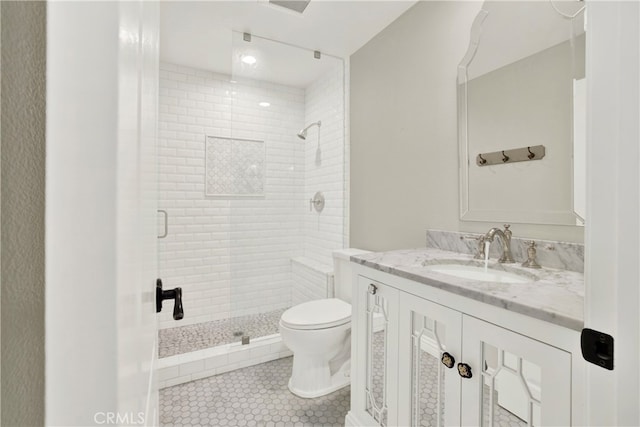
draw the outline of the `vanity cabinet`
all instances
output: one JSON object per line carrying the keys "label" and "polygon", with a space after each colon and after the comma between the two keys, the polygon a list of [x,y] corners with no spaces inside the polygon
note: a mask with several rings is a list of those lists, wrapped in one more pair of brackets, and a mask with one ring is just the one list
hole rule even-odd
{"label": "vanity cabinet", "polygon": [[[353,296],[354,314],[352,325],[352,407],[347,419],[347,425],[420,426],[471,425],[476,426],[572,425],[572,352],[517,332],[518,317],[513,328],[487,321],[466,313],[465,306],[457,307],[453,298],[448,306],[441,304],[442,291],[389,275],[383,280],[378,279],[385,274],[362,267],[356,277]],[[490,306],[491,320],[500,319],[510,322],[509,312]],[[546,323],[532,319],[535,327],[544,327]],[[485,305],[475,300],[474,305]],[[523,323],[524,329],[532,327]]]}

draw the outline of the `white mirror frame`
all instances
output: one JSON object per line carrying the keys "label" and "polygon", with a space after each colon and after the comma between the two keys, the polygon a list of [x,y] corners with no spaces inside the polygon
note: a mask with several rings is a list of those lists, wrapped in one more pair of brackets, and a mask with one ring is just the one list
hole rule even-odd
{"label": "white mirror frame", "polygon": [[[564,210],[538,210],[534,211],[524,210],[518,210],[516,206],[511,210],[485,210],[471,209],[469,205],[469,171],[471,160],[469,156],[468,137],[468,101],[467,97],[468,67],[475,57],[481,38],[483,24],[489,12],[481,8],[472,25],[468,50],[458,66],[457,86],[458,102],[458,131],[459,153],[459,196],[460,220],[467,221],[500,222],[564,225],[576,225],[577,216],[572,209]],[[571,193],[573,199],[573,187]],[[574,205],[572,200],[570,206]]]}

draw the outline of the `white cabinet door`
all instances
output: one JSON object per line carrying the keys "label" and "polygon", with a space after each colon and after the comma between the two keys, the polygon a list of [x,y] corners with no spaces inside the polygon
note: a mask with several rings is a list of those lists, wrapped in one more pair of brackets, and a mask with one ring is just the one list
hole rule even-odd
{"label": "white cabinet door", "polygon": [[351,411],[361,425],[397,426],[397,408],[398,324],[397,326],[399,290],[359,275],[354,294],[355,315],[352,325],[354,336],[354,351],[352,359],[353,390]]}
{"label": "white cabinet door", "polygon": [[461,421],[462,425],[488,426],[515,426],[519,425],[548,426],[571,426],[571,354],[564,351],[481,320],[464,315],[462,324],[463,362],[469,366],[472,376],[462,380],[462,394]]}
{"label": "white cabinet door", "polygon": [[432,427],[460,425],[460,392],[461,378],[458,374],[456,364],[462,354],[461,332],[462,324],[462,313],[406,293],[400,292],[399,326],[399,354],[398,425]]}

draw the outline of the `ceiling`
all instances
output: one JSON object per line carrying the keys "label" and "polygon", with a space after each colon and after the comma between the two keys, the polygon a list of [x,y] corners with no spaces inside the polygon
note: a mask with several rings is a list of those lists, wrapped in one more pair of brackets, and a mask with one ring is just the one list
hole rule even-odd
{"label": "ceiling", "polygon": [[490,13],[482,23],[477,51],[467,71],[467,75],[469,79],[482,75],[515,62],[568,40],[572,37],[576,37],[584,33],[584,13],[579,14],[575,20],[566,19],[554,10],[554,6],[564,14],[573,15],[584,7],[584,3],[577,1],[552,3],[548,2],[527,2],[485,1],[481,7]]}
{"label": "ceiling", "polygon": [[[247,77],[300,87],[305,87],[337,63],[331,56],[346,58],[356,51],[413,5],[417,1],[342,1],[312,0],[302,15],[272,4],[265,0],[237,0],[233,1],[181,1],[161,2],[160,21],[160,57],[163,61],[231,75],[235,78]],[[248,52],[258,59],[255,65],[249,67],[239,62],[240,57]],[[254,35],[250,43],[243,41],[242,36],[243,31]],[[314,49],[323,53],[321,61],[313,58]],[[275,43],[270,40],[276,40],[293,46]]]}

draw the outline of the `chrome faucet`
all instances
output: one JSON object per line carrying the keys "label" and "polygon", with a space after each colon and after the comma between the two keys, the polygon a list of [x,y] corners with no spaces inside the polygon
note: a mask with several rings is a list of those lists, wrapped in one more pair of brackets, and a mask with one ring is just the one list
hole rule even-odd
{"label": "chrome faucet", "polygon": [[469,240],[475,240],[477,243],[477,247],[476,252],[474,255],[474,259],[480,259],[484,260],[485,258],[485,237],[484,235],[480,236],[472,235],[465,235],[467,236],[462,236],[461,235],[460,240],[468,239]]}
{"label": "chrome faucet", "polygon": [[512,255],[510,246],[512,233],[509,228],[510,228],[510,224],[504,224],[505,230],[503,231],[495,227],[489,230],[484,236],[484,240],[487,241],[493,242],[496,235],[499,239],[501,241],[503,252],[502,256],[498,260],[498,262],[503,263],[515,263]]}

